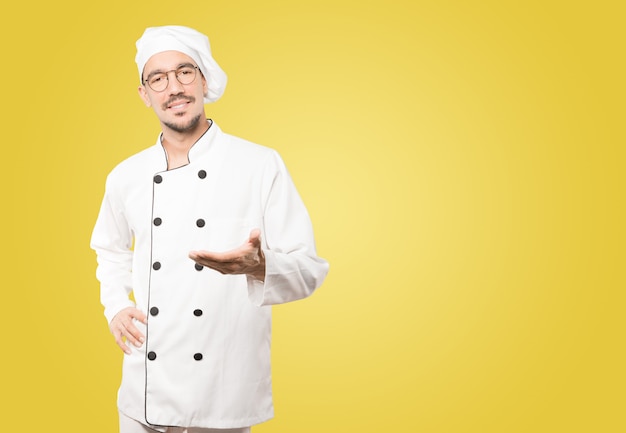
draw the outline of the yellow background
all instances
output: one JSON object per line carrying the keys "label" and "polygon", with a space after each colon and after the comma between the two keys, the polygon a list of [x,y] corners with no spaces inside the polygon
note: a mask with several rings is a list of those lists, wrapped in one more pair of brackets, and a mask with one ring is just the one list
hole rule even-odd
{"label": "yellow background", "polygon": [[210,36],[215,56],[231,80],[222,100],[206,109],[225,131],[277,149],[285,160],[311,213],[320,254],[332,264],[327,281],[311,299],[274,308],[273,368],[276,417],[253,432],[626,432],[624,194],[625,16],[621,1],[234,1],[111,1],[103,2],[13,2],[3,8],[0,30],[2,45],[2,168],[0,172],[2,241],[0,323],[2,334],[2,431],[116,432],[115,396],[120,376],[121,354],[110,335],[99,304],[94,255],[88,246],[108,171],[121,160],[153,143],[159,131],[155,115],[138,99],[134,43],[148,25],[182,24],[197,28]]}

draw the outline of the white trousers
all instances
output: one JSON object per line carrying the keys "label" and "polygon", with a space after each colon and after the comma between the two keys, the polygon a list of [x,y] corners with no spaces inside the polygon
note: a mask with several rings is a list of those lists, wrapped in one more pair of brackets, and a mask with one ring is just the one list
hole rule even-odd
{"label": "white trousers", "polygon": [[[119,411],[120,433],[157,433],[157,431],[152,429],[145,425],[131,418],[120,412]],[[193,428],[172,427],[168,427],[165,433],[250,433],[251,429],[249,427],[230,429]]]}

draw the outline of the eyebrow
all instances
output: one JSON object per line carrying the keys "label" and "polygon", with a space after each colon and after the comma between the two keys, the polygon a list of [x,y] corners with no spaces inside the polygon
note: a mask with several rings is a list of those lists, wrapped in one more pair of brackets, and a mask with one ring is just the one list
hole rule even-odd
{"label": "eyebrow", "polygon": [[[161,69],[157,69],[157,70],[152,71],[148,74],[144,80],[145,81],[147,81],[156,74],[165,73],[166,71]],[[191,67],[193,68],[197,67],[197,66],[189,62],[184,62],[186,63],[181,63],[173,70],[178,70],[179,68],[186,67]]]}

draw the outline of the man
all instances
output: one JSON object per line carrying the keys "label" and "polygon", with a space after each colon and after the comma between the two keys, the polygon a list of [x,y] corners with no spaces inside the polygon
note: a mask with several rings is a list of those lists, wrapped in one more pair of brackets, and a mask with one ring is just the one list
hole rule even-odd
{"label": "man", "polygon": [[120,163],[108,176],[102,204],[90,245],[96,251],[102,302],[111,331],[124,354],[122,381],[118,395],[121,433],[158,431],[165,432],[249,432],[249,427],[273,417],[270,366],[271,306],[308,297],[323,281],[329,268],[327,262],[317,256],[309,216],[279,155],[275,151],[224,133],[205,115],[204,103],[215,102],[224,92],[227,77],[212,57],[208,38],[192,29],[178,26],[148,28],[137,42],[136,60],[141,82],[138,91],[143,102],[154,110],[162,129],[156,144]]}

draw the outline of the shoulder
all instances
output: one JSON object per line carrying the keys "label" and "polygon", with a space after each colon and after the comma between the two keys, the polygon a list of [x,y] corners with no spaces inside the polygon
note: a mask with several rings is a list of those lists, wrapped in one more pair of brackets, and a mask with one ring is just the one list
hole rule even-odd
{"label": "shoulder", "polygon": [[227,155],[226,160],[242,168],[246,167],[250,168],[255,167],[255,170],[270,171],[280,171],[284,169],[284,163],[278,151],[270,147],[247,140],[237,136],[222,132],[221,135],[223,147]]}
{"label": "shoulder", "polygon": [[253,158],[266,157],[277,155],[277,152],[272,148],[259,144],[253,142],[240,137],[225,133],[223,133],[221,137],[226,141],[230,151],[237,156]]}
{"label": "shoulder", "polygon": [[163,169],[163,165],[165,160],[162,147],[158,145],[154,145],[127,158],[116,165],[110,172],[107,177],[107,186],[114,186],[123,187],[139,178],[150,177],[155,173]]}

